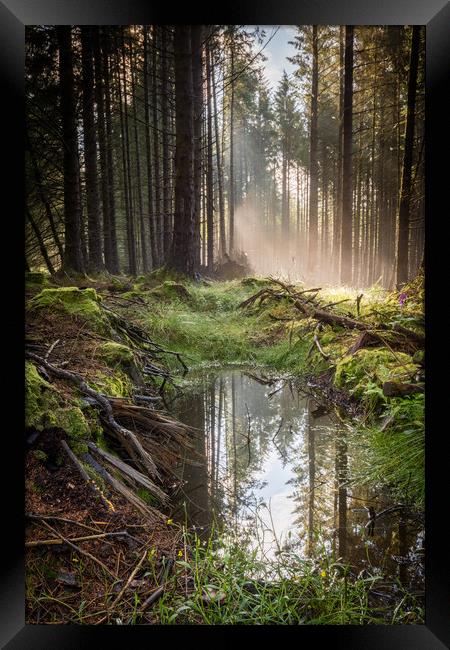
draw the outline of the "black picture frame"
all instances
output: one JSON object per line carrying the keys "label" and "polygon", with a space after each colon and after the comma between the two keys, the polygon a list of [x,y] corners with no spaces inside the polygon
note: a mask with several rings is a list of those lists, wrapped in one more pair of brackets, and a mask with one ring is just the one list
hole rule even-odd
{"label": "black picture frame", "polygon": [[[447,429],[439,425],[439,411],[445,404],[445,397],[439,394],[438,365],[442,362],[447,328],[438,313],[440,305],[446,306],[448,299],[435,288],[442,271],[439,264],[445,262],[447,241],[441,234],[441,226],[446,219],[444,191],[448,188],[448,165],[440,162],[439,151],[449,151],[443,142],[445,128],[448,136],[448,104],[444,98],[450,58],[450,7],[446,0],[299,0],[241,0],[232,7],[195,7],[192,2],[176,8],[168,3],[137,0],[0,0],[0,59],[2,102],[4,108],[2,150],[5,167],[2,177],[3,252],[12,251],[12,261],[5,276],[3,322],[7,327],[3,370],[8,384],[3,390],[2,427],[3,441],[0,473],[5,483],[2,492],[3,549],[0,561],[2,576],[0,584],[0,643],[9,650],[28,648],[58,649],[104,647],[111,643],[131,642],[136,647],[163,641],[199,642],[212,629],[198,626],[192,631],[184,626],[162,627],[138,627],[25,625],[23,440],[22,431],[23,395],[23,282],[24,258],[23,215],[24,128],[24,30],[26,24],[150,24],[189,23],[218,24],[426,24],[426,300],[427,356],[426,529],[427,535],[426,584],[426,625],[372,626],[305,626],[293,629],[282,625],[275,635],[294,634],[306,648],[329,641],[334,648],[360,648],[364,650],[416,649],[437,650],[450,646],[450,588],[446,531],[448,503],[439,504],[439,496],[445,493],[448,456],[441,451]],[[253,627],[237,633],[243,642],[249,641],[249,634],[263,641],[268,631]],[[8,466],[12,469],[8,478],[5,471]]]}

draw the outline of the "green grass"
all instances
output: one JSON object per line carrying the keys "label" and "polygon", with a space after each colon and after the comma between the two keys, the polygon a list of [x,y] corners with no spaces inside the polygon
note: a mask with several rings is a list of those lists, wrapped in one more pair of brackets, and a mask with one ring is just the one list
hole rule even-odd
{"label": "green grass", "polygon": [[425,466],[424,394],[419,394],[403,398],[393,398],[382,413],[382,422],[389,422],[385,429],[379,420],[368,425],[357,428],[354,433],[355,443],[364,450],[363,458],[365,462],[356,479],[359,483],[375,483],[383,478],[398,499],[409,502],[420,508],[424,507],[425,497]]}
{"label": "green grass", "polygon": [[325,554],[322,559],[305,559],[291,551],[283,553],[273,561],[258,559],[257,553],[246,548],[241,539],[232,540],[214,539],[213,534],[206,542],[184,529],[184,543],[187,559],[179,558],[165,592],[154,611],[154,622],[165,625],[177,624],[234,625],[297,625],[302,624],[317,625],[419,623],[423,621],[422,607],[400,589],[396,605],[386,609],[384,605],[375,605],[370,591],[382,580],[379,576],[351,576],[349,567]]}

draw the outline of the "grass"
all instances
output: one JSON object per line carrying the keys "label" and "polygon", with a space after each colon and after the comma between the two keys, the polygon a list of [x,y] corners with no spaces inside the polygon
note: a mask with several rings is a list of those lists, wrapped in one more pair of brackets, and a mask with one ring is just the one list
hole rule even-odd
{"label": "grass", "polygon": [[306,559],[289,550],[273,561],[258,559],[257,551],[248,550],[241,539],[217,539],[212,534],[206,542],[184,529],[184,545],[187,559],[178,559],[170,582],[153,615],[156,623],[167,625],[175,624],[234,625],[318,625],[420,623],[423,619],[422,607],[399,587],[396,606],[387,608],[380,602],[376,603],[372,591],[381,580],[380,576],[361,575],[353,576],[349,567],[325,553],[321,559]]}
{"label": "grass", "polygon": [[400,500],[413,503],[416,507],[423,508],[425,501],[425,478],[424,455],[425,436],[424,425],[424,394],[420,394],[402,398],[393,398],[382,413],[383,421],[390,423],[385,428],[375,423],[357,428],[354,433],[355,443],[366,451],[362,457],[365,461],[359,475],[354,478],[361,483],[367,483],[376,482],[380,477],[384,477],[395,496]]}

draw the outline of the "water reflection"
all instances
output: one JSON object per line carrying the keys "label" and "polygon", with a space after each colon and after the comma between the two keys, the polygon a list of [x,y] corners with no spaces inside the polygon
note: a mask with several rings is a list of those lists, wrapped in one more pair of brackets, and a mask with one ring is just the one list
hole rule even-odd
{"label": "water reflection", "polygon": [[213,524],[238,533],[263,555],[272,557],[282,549],[290,548],[305,557],[325,551],[347,560],[357,571],[369,567],[407,582],[413,573],[418,580],[422,577],[416,566],[405,560],[416,548],[421,532],[420,522],[408,521],[377,486],[355,486],[350,479],[358,463],[357,451],[353,448],[345,429],[310,398],[298,394],[289,383],[258,378],[237,369],[204,377],[201,384],[176,401],[173,410],[180,419],[198,429],[194,456],[187,457],[179,472],[185,482],[177,497],[179,501],[177,516],[182,519],[186,515],[190,524],[208,532]]}

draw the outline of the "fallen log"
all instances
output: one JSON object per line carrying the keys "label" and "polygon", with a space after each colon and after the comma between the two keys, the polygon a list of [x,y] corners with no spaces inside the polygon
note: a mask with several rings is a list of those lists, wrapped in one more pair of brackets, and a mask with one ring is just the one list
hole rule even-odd
{"label": "fallen log", "polygon": [[420,345],[424,345],[425,341],[425,336],[399,325],[395,325],[391,327],[384,324],[379,324],[373,326],[358,320],[345,316],[326,311],[311,304],[307,305],[298,300],[294,300],[294,306],[305,315],[326,324],[343,327],[347,329],[355,329],[369,332],[375,328],[381,330],[389,332],[394,332],[400,334],[406,338]]}
{"label": "fallen log", "polygon": [[420,393],[424,393],[424,384],[399,383],[399,382],[388,381],[383,383],[383,394],[388,397],[403,397],[412,394]]}

